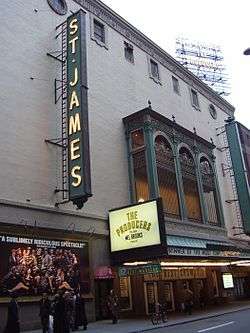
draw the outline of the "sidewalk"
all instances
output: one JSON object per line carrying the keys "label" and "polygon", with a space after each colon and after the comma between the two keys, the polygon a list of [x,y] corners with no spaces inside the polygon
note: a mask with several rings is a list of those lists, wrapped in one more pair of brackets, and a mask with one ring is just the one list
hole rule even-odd
{"label": "sidewalk", "polygon": [[[225,314],[250,309],[250,301],[240,301],[218,306],[215,306],[211,309],[200,311],[195,311],[191,316],[182,314],[170,314],[168,322],[163,324],[157,325],[152,325],[150,319],[122,319],[115,325],[112,324],[110,320],[99,321],[91,323],[89,323],[87,332],[95,333],[136,333],[153,330],[163,327],[174,326],[183,324],[208,318],[215,317]],[[33,331],[23,332],[25,333],[41,333],[41,330],[35,330]],[[86,332],[86,331],[79,330],[75,332]]]}

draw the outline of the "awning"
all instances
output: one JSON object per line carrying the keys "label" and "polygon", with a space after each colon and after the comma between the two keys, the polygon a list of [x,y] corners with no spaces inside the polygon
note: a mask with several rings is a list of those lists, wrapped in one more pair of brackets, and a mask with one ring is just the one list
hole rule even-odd
{"label": "awning", "polygon": [[232,246],[232,244],[225,242],[220,241],[216,241],[201,239],[188,237],[174,236],[168,235],[167,238],[167,245],[170,246],[181,247],[194,248],[205,249],[212,245],[228,246]]}
{"label": "awning", "polygon": [[114,270],[109,266],[100,266],[96,268],[94,274],[94,278],[98,280],[99,279],[114,279],[116,275],[115,274]]}

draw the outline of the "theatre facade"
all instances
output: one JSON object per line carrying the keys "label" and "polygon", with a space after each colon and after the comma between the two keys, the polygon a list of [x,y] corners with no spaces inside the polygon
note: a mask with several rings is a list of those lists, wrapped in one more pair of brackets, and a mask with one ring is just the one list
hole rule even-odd
{"label": "theatre facade", "polygon": [[88,321],[107,318],[106,298],[112,287],[119,296],[122,316],[144,316],[152,312],[155,301],[166,303],[169,311],[181,311],[181,291],[184,285],[193,290],[195,306],[199,306],[201,290],[205,289],[207,302],[220,302],[240,297],[247,297],[249,286],[249,238],[237,230],[242,226],[232,204],[233,187],[224,174],[221,166],[226,157],[219,133],[224,133],[225,121],[234,117],[234,107],[189,72],[158,46],[99,0],[35,0],[31,2],[1,0],[0,17],[3,23],[0,35],[3,49],[0,63],[2,70],[1,81],[0,144],[1,159],[0,166],[0,311],[5,320],[10,291],[17,291],[22,312],[21,323],[23,329],[39,327],[38,301],[44,291],[52,297],[59,289],[80,290],[85,296]]}
{"label": "theatre facade", "polygon": [[[109,215],[110,227],[111,256],[117,271],[116,288],[124,306],[124,315],[141,315],[150,314],[154,309],[155,302],[166,304],[168,311],[181,311],[183,302],[183,290],[187,286],[194,292],[194,307],[200,307],[205,300],[205,304],[215,304],[228,302],[234,299],[249,297],[250,270],[243,265],[249,262],[250,254],[248,246],[240,245],[227,237],[216,171],[215,158],[213,154],[215,146],[201,138],[195,133],[188,131],[175,123],[174,119],[170,120],[163,117],[149,107],[123,119],[128,146],[132,196],[138,204],[116,210],[111,210]],[[160,197],[159,202],[146,201],[153,197]],[[155,223],[159,226],[156,232]]]}

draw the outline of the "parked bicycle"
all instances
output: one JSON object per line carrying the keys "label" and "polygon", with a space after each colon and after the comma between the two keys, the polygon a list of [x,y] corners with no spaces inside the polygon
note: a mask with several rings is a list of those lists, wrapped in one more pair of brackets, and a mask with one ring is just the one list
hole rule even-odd
{"label": "parked bicycle", "polygon": [[167,316],[166,306],[162,304],[158,303],[155,303],[155,312],[152,313],[150,318],[153,325],[157,325],[161,323],[161,322],[163,323],[167,322],[168,319]]}

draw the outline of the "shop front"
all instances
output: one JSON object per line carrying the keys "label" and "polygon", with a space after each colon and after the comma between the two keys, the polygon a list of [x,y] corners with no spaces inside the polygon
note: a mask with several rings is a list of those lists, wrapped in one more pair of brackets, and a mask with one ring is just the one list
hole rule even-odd
{"label": "shop front", "polygon": [[[245,249],[238,248],[228,240],[215,240],[162,234],[162,221],[161,206],[157,204],[157,199],[139,204],[111,211],[110,222],[111,255],[117,275],[113,282],[115,290],[120,299],[121,311],[122,316],[146,316],[154,311],[156,303],[164,304],[168,312],[176,312],[183,311],[184,295],[187,288],[192,292],[192,300],[195,308],[200,308],[213,304],[223,304],[235,299],[248,297],[250,271],[242,264],[249,263],[250,253]],[[157,231],[149,239],[146,244],[148,234],[144,237],[148,225],[158,225],[158,234],[160,241],[156,244],[149,245],[157,238]],[[153,209],[157,209],[157,214],[152,213]]]}

